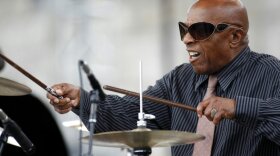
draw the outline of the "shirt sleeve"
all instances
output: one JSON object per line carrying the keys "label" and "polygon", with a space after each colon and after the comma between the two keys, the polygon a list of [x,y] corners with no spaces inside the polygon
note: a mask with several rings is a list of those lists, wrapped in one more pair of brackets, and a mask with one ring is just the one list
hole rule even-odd
{"label": "shirt sleeve", "polygon": [[236,122],[243,125],[248,127],[253,130],[255,131],[254,135],[263,135],[263,136],[279,145],[280,145],[280,89],[278,89],[278,96],[274,98],[262,99],[243,97],[238,97],[236,98],[237,102],[236,109]]}

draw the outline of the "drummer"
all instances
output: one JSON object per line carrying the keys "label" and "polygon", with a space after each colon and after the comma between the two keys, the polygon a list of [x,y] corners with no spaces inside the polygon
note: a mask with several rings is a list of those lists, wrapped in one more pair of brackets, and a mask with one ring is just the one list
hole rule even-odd
{"label": "drummer", "polygon": [[[271,55],[261,54],[252,51],[248,45],[248,35],[249,23],[246,9],[240,0],[198,0],[188,10],[186,17],[180,24],[180,30],[182,42],[184,43],[189,54],[189,62],[176,67],[160,79],[152,86],[147,89],[143,94],[177,102],[184,103],[197,108],[197,113],[173,107],[173,108],[163,105],[154,104],[148,101],[144,101],[144,112],[155,115],[156,119],[152,121],[148,121],[148,127],[154,129],[177,130],[191,132],[196,132],[199,120],[205,117],[211,122],[215,124],[215,131],[213,141],[210,147],[211,155],[220,156],[227,155],[240,156],[267,155],[271,156],[280,155],[280,106],[280,61]],[[114,95],[107,95],[104,101],[99,103],[98,108],[97,121],[95,131],[99,132],[121,130],[130,130],[136,128],[139,100],[138,98],[126,96],[122,97]],[[52,86],[56,91],[65,98],[60,100],[48,94],[47,96],[56,111],[62,114],[73,110],[79,116],[87,126],[90,110],[89,93],[72,84],[62,83]],[[172,147],[172,156],[188,156],[193,155],[194,148],[193,144]],[[217,77],[217,84],[211,87],[215,89],[213,94],[209,97],[204,99],[208,83],[208,77]],[[82,105],[84,109],[83,114],[79,114]]]}

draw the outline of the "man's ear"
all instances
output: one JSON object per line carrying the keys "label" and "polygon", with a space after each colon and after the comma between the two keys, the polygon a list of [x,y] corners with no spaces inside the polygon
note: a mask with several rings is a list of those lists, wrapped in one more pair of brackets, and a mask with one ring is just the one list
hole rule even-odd
{"label": "man's ear", "polygon": [[244,34],[242,30],[238,29],[237,29],[233,31],[232,31],[230,40],[230,44],[229,42],[231,48],[235,48],[239,46],[241,43],[244,37]]}

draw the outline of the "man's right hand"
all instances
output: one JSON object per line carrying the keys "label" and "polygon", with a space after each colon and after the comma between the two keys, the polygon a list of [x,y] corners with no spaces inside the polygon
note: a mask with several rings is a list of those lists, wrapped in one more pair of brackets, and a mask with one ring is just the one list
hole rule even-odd
{"label": "man's right hand", "polygon": [[46,97],[50,100],[50,104],[52,104],[55,110],[56,111],[61,114],[67,113],[68,112],[72,110],[72,108],[78,107],[80,102],[80,88],[71,84],[66,83],[62,83],[60,84],[56,84],[51,87],[56,91],[56,92],[58,95],[63,96],[63,99],[59,99],[56,97],[48,93]]}

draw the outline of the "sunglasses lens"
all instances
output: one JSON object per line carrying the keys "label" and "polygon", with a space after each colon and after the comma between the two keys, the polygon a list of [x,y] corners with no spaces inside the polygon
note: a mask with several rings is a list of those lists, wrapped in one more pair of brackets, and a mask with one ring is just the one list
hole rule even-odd
{"label": "sunglasses lens", "polygon": [[192,37],[196,40],[203,40],[209,37],[214,31],[215,30],[215,26],[212,24],[211,23],[199,22],[200,23],[195,23],[191,25],[188,29],[188,30]]}
{"label": "sunglasses lens", "polygon": [[220,32],[226,29],[229,25],[227,24],[218,24],[217,27],[217,31]]}
{"label": "sunglasses lens", "polygon": [[188,29],[186,25],[182,22],[177,23],[179,24],[179,28],[181,40],[183,40],[184,37],[188,31]]}

